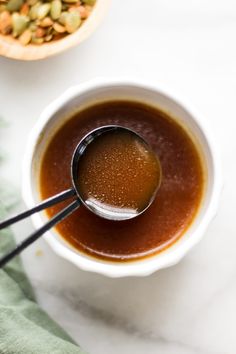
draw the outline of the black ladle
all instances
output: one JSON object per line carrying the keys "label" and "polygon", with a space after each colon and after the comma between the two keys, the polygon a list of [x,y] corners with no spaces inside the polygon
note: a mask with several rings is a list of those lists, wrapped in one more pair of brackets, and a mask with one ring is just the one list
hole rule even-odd
{"label": "black ladle", "polygon": [[[7,254],[0,259],[0,268],[4,266],[4,265],[30,245],[51,228],[63,220],[83,204],[87,208],[92,212],[101,217],[106,219],[119,221],[133,218],[144,212],[152,203],[155,197],[157,191],[160,185],[160,180],[152,197],[147,205],[141,210],[135,214],[122,212],[122,211],[111,214],[110,210],[105,207],[103,208],[97,208],[93,205],[89,205],[81,196],[78,181],[78,165],[80,159],[88,145],[97,137],[106,132],[116,130],[124,130],[139,139],[150,149],[149,145],[145,141],[142,137],[132,130],[130,129],[115,125],[108,125],[95,129],[89,133],[80,141],[75,150],[71,162],[71,170],[72,188],[54,196],[44,201],[31,209],[10,218],[4,221],[0,222],[0,230],[9,226],[34,214],[68,199],[73,197],[77,197],[74,201],[49,220],[46,224],[32,234]],[[158,157],[157,160],[159,164]]]}

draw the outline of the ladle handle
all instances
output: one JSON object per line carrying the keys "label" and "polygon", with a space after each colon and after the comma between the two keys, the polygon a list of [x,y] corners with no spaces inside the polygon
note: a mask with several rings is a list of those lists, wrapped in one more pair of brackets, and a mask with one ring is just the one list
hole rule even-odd
{"label": "ladle handle", "polygon": [[47,231],[60,222],[68,216],[74,211],[79,208],[80,204],[80,203],[79,199],[77,199],[57,214],[51,219],[43,226],[30,235],[30,236],[18,245],[11,251],[0,259],[0,269],[4,266],[13,258],[34,242]]}
{"label": "ladle handle", "polygon": [[55,196],[49,198],[31,209],[25,211],[8,219],[1,222],[0,223],[0,230],[5,228],[13,224],[30,216],[37,212],[41,211],[45,209],[61,202],[67,199],[76,195],[76,193],[74,189],[70,189],[60,193]]}

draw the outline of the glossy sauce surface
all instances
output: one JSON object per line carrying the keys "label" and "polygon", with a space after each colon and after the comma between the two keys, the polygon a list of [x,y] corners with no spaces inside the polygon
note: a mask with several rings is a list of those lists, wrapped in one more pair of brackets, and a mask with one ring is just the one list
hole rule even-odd
{"label": "glossy sauce surface", "polygon": [[89,209],[108,219],[119,220],[129,219],[136,216],[145,209],[147,208],[155,195],[156,191],[160,184],[161,176],[161,170],[160,165],[155,153],[152,150],[140,137],[128,130],[120,128],[113,130],[104,132],[89,143],[79,160],[76,184],[80,195],[85,202]]}
{"label": "glossy sauce surface", "polygon": [[[140,103],[125,101],[115,101],[113,102],[106,102],[88,108],[78,113],[64,124],[54,136],[48,146],[41,162],[40,185],[42,199],[46,198],[71,187],[70,167],[71,157],[76,146],[83,136],[93,129],[104,125],[115,124],[128,127],[140,134],[151,146],[153,150],[159,157],[162,168],[162,181],[161,186],[151,207],[141,215],[136,218],[125,221],[109,221],[94,215],[84,207],[81,208],[56,227],[62,237],[77,249],[89,255],[107,260],[120,261],[134,260],[157,253],[169,246],[181,237],[192,222],[199,208],[203,193],[204,181],[203,168],[199,154],[194,144],[186,131],[165,113],[157,109]],[[70,202],[66,202],[48,209],[48,215],[52,216]]]}

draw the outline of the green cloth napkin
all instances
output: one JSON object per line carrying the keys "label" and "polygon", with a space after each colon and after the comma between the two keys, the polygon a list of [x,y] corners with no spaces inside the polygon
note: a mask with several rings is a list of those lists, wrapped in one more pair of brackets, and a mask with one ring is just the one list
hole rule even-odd
{"label": "green cloth napkin", "polygon": [[[17,257],[12,261],[2,270],[0,268],[0,354],[85,354],[60,327],[43,311],[39,307],[36,303],[31,286],[24,272],[20,259]],[[11,232],[9,229],[0,231],[0,256],[16,245]],[[0,220],[5,214],[2,206],[0,204]]]}

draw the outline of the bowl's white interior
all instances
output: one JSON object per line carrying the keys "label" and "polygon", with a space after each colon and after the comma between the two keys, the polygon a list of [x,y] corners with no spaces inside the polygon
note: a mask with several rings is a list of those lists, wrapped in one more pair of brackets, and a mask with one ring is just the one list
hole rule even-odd
{"label": "bowl's white interior", "polygon": [[[31,146],[34,141],[34,146],[30,147],[31,152],[27,156],[29,167],[29,183],[28,190],[25,189],[24,197],[27,204],[32,205],[40,200],[39,193],[39,171],[41,158],[51,138],[55,133],[73,114],[87,106],[104,100],[123,99],[136,100],[156,106],[167,112],[183,126],[191,136],[199,150],[206,170],[206,184],[204,196],[199,212],[191,226],[181,238],[179,241],[159,254],[143,260],[129,263],[113,263],[95,259],[85,255],[75,250],[62,239],[54,230],[46,234],[45,237],[57,253],[73,262],[83,269],[90,270],[113,276],[130,275],[144,275],[152,272],[157,269],[176,263],[192,246],[199,241],[205,228],[210,221],[208,213],[212,199],[215,175],[213,154],[207,138],[204,131],[193,116],[179,104],[165,95],[155,90],[141,86],[129,84],[111,84],[105,85],[81,86],[75,87],[69,90],[62,96],[51,104],[43,113],[31,137]],[[38,228],[45,220],[45,214],[33,216],[33,221]]]}

